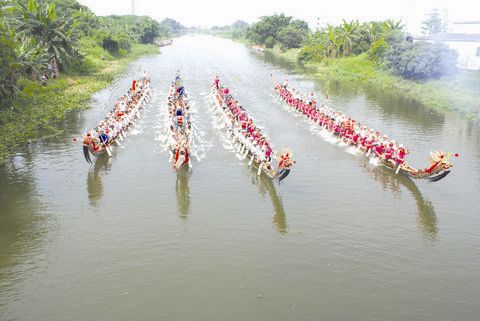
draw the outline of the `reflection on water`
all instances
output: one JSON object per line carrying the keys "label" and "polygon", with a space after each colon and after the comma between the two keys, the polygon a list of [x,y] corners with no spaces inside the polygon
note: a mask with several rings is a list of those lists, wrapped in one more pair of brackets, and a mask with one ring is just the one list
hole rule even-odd
{"label": "reflection on water", "polygon": [[416,204],[419,224],[425,236],[433,240],[435,239],[438,231],[437,222],[437,218],[432,203],[424,198],[414,181],[407,177],[402,175],[396,175],[389,170],[383,167],[374,167],[362,159],[361,167],[367,172],[371,174],[375,181],[380,182],[384,190],[389,190],[398,197],[401,195],[401,186],[407,188],[415,200]]}
{"label": "reflection on water", "polygon": [[[46,220],[46,216],[42,215],[43,209],[38,197],[35,185],[33,165],[30,154],[27,149],[25,154],[11,158],[4,164],[0,166],[0,255],[0,289],[5,290],[5,287],[13,286],[19,276],[14,274],[16,266],[26,259],[43,244],[44,235],[47,231]],[[0,306],[4,303],[0,302]]]}
{"label": "reflection on water", "polygon": [[259,176],[257,174],[257,170],[251,167],[244,167],[247,171],[251,178],[251,181],[253,185],[257,186],[259,193],[263,198],[267,192],[273,204],[274,209],[274,213],[272,222],[274,226],[275,226],[279,233],[283,235],[287,233],[287,228],[286,215],[281,198],[279,196],[274,185],[274,182],[263,174]]}
{"label": "reflection on water", "polygon": [[110,170],[111,166],[111,158],[106,155],[100,155],[95,161],[94,165],[90,169],[88,173],[87,180],[87,189],[90,205],[96,207],[103,196],[104,190],[102,179],[102,175]]}
{"label": "reflection on water", "polygon": [[191,173],[188,168],[184,165],[177,174],[176,181],[175,189],[176,191],[177,205],[180,218],[184,220],[184,221],[188,219],[188,217],[190,210],[190,195],[189,180]]}
{"label": "reflection on water", "polygon": [[[417,100],[408,97],[392,90],[386,90],[380,87],[371,85],[365,85],[363,91],[368,99],[380,107],[375,109],[389,116],[394,116],[408,122],[410,124],[414,124],[429,130],[441,128],[445,122],[445,114],[429,108],[425,108],[425,106]],[[371,107],[371,104],[366,104],[367,107]]]}
{"label": "reflection on water", "polygon": [[272,53],[268,51],[264,52],[263,57],[264,61],[268,62],[275,65],[280,66],[286,69],[292,70],[296,68],[298,65],[282,57],[275,55]]}

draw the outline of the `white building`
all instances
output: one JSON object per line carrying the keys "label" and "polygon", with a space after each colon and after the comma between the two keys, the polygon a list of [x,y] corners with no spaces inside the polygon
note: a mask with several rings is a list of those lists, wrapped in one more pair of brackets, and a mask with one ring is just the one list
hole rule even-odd
{"label": "white building", "polygon": [[439,41],[445,43],[451,48],[456,50],[458,54],[458,67],[462,69],[476,70],[480,70],[480,21],[467,21],[463,22],[453,22],[450,28],[451,32],[442,34],[438,34],[430,36],[416,38],[416,40]]}

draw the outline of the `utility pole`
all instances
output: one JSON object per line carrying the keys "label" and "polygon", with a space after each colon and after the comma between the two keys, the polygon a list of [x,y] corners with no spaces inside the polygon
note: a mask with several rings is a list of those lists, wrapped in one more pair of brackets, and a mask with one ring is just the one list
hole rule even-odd
{"label": "utility pole", "polygon": [[132,0],[131,7],[131,15],[134,16],[134,0]]}

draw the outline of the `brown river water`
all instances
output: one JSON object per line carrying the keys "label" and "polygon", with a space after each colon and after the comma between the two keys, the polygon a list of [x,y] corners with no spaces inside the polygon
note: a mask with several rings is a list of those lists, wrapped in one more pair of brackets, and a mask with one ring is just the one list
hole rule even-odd
{"label": "brown river water", "polygon": [[[238,43],[208,36],[184,36],[162,50],[162,54],[138,59],[108,88],[94,95],[90,110],[71,113],[63,125],[66,129],[64,135],[46,138],[23,148],[0,167],[0,320],[294,320],[478,320],[480,316],[480,127],[453,114],[432,110],[396,94],[376,88],[359,87],[349,83],[317,82],[300,74],[296,68],[273,57],[258,54]],[[332,108],[339,109],[410,147],[409,163],[426,168],[429,151],[440,148],[460,154],[450,175],[439,182],[412,181],[371,164],[364,156],[350,154],[345,148],[329,143],[328,137],[276,99],[270,76],[273,71],[278,79],[289,78],[290,85],[307,92],[329,93]],[[279,184],[260,176],[235,154],[212,112],[208,96],[211,80],[216,73],[265,131],[276,148],[290,147],[297,162],[288,178]],[[135,77],[141,76],[144,69],[151,71],[153,96],[143,115],[121,147],[114,147],[112,158],[102,157],[91,167],[84,161],[80,144],[70,141],[102,118]],[[169,85],[179,69],[192,102],[195,144],[192,172],[176,175],[171,168],[165,142],[166,100]]]}

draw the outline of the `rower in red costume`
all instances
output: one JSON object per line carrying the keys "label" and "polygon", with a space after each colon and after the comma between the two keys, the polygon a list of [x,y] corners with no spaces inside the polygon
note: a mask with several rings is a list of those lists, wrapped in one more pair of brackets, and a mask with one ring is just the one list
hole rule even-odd
{"label": "rower in red costume", "polygon": [[377,146],[376,144],[374,151],[375,149],[375,153],[377,157],[382,158],[382,156],[384,152],[384,145],[381,143],[377,143]]}
{"label": "rower in red costume", "polygon": [[385,156],[384,154],[385,160],[390,161],[393,157],[394,152],[393,143],[390,143],[386,149],[385,150]]}
{"label": "rower in red costume", "polygon": [[404,163],[407,152],[404,147],[404,146],[400,144],[397,152],[395,161],[398,166]]}

